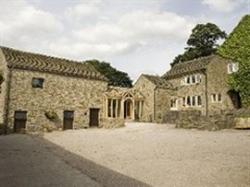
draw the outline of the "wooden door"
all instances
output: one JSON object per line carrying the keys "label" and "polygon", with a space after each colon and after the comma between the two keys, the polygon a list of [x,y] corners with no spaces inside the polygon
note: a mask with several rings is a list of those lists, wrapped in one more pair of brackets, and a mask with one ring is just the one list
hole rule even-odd
{"label": "wooden door", "polygon": [[74,111],[64,111],[64,115],[63,126],[63,130],[72,129],[73,129],[74,114]]}
{"label": "wooden door", "polygon": [[93,109],[95,108],[91,109],[90,110],[90,117],[89,126],[92,127],[98,127],[99,125],[99,109]]}
{"label": "wooden door", "polygon": [[25,130],[26,126],[27,116],[27,112],[25,111],[15,111],[14,118],[14,132],[23,132],[21,131]]}

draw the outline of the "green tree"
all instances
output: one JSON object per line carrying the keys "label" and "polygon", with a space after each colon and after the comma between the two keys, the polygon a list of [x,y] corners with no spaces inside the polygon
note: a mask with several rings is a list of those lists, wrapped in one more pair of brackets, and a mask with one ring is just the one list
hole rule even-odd
{"label": "green tree", "polygon": [[219,45],[217,43],[219,39],[225,39],[227,35],[226,34],[225,32],[221,30],[218,26],[212,23],[209,23],[205,24],[199,24],[194,27],[190,36],[187,42],[188,47],[185,48],[185,52],[184,53],[177,56],[175,58],[171,64],[171,66],[173,66],[178,63],[190,60],[201,57],[208,56],[215,53],[218,46]]}
{"label": "green tree", "polygon": [[231,75],[229,79],[229,85],[230,85],[232,89],[239,92],[241,97],[243,106],[246,107],[250,107],[250,15],[245,15],[238,25],[229,36],[228,38],[222,45],[218,50],[218,54],[226,58],[232,59],[234,61],[239,63],[239,70],[238,72]]}
{"label": "green tree", "polygon": [[97,60],[87,60],[86,63],[88,63],[92,65],[101,73],[108,79],[108,84],[113,86],[128,87],[132,87],[132,81],[128,75],[127,73],[120,71],[112,67],[109,63],[105,62],[101,62]]}

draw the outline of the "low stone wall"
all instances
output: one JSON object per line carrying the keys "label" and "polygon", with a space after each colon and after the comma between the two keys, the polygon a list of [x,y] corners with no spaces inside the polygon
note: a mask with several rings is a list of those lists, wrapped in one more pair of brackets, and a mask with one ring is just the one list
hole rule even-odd
{"label": "low stone wall", "polygon": [[250,129],[250,109],[241,109],[237,111],[236,110],[235,117],[236,115],[235,119],[234,124],[235,122],[235,128],[240,129]]}
{"label": "low stone wall", "polygon": [[125,122],[124,119],[118,118],[103,118],[101,124],[102,125],[99,127],[105,128],[116,128],[123,127],[125,126]]}
{"label": "low stone wall", "polygon": [[[211,131],[223,129],[233,128],[235,125],[234,118],[235,120],[235,113],[229,112],[224,112],[223,114],[217,115],[206,116],[202,116],[200,111],[189,110],[191,111],[172,111],[168,114],[165,117],[164,123],[171,123],[176,125],[176,128],[185,128],[190,129],[194,128],[204,130],[211,130]],[[166,118],[171,117],[168,119]]]}

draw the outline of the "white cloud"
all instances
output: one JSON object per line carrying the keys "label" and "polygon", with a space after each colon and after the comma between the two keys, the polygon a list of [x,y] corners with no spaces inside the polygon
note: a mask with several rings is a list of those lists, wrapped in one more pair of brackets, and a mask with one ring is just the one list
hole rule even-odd
{"label": "white cloud", "polygon": [[66,12],[66,16],[67,16],[71,19],[77,19],[78,21],[82,19],[89,18],[89,17],[98,15],[101,6],[103,2],[102,0],[95,0],[87,1],[83,0],[79,2],[79,3],[72,7],[67,8],[65,14]]}
{"label": "white cloud", "polygon": [[69,40],[62,40],[54,42],[50,46],[52,51],[54,49],[57,54],[70,54],[70,56],[74,56],[76,50],[81,54],[87,54],[93,56],[99,57],[119,55],[134,51],[143,47],[162,42],[169,43],[183,42],[189,34],[194,24],[190,19],[185,18],[173,13],[163,12],[135,11],[123,15],[115,21],[110,22],[108,21],[104,22],[100,20],[95,24],[78,29],[73,30]]}
{"label": "white cloud", "polygon": [[15,1],[0,1],[0,7],[5,7],[1,10],[0,17],[0,27],[1,25],[0,34],[0,42],[4,44],[12,45],[17,46],[22,48],[26,48],[28,46],[33,46],[41,43],[62,31],[63,27],[62,25],[53,14],[36,8],[32,6],[23,0]]}
{"label": "white cloud", "polygon": [[208,5],[210,8],[220,12],[231,12],[238,8],[241,5],[247,2],[245,1],[247,0],[203,0],[203,2],[201,2],[205,5]]}

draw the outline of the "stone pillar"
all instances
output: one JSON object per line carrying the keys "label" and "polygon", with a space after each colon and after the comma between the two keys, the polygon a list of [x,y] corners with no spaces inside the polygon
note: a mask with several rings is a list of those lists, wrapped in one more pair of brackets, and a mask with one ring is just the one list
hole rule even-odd
{"label": "stone pillar", "polygon": [[116,109],[115,107],[116,111],[115,112],[116,118],[118,118],[118,101],[120,100],[116,99],[115,102],[116,100]]}
{"label": "stone pillar", "polygon": [[134,120],[135,120],[135,102],[136,101],[132,100],[132,106],[131,107],[132,113],[131,116],[132,114],[131,119]]}
{"label": "stone pillar", "polygon": [[106,109],[105,113],[105,117],[108,117],[108,112],[109,108],[108,103],[108,98],[105,98],[105,111]]}
{"label": "stone pillar", "polygon": [[121,113],[120,116],[123,120],[124,118],[124,100],[122,98],[120,102],[121,102],[121,111],[120,109]]}
{"label": "stone pillar", "polygon": [[142,101],[139,101],[139,120],[141,120],[142,116]]}

